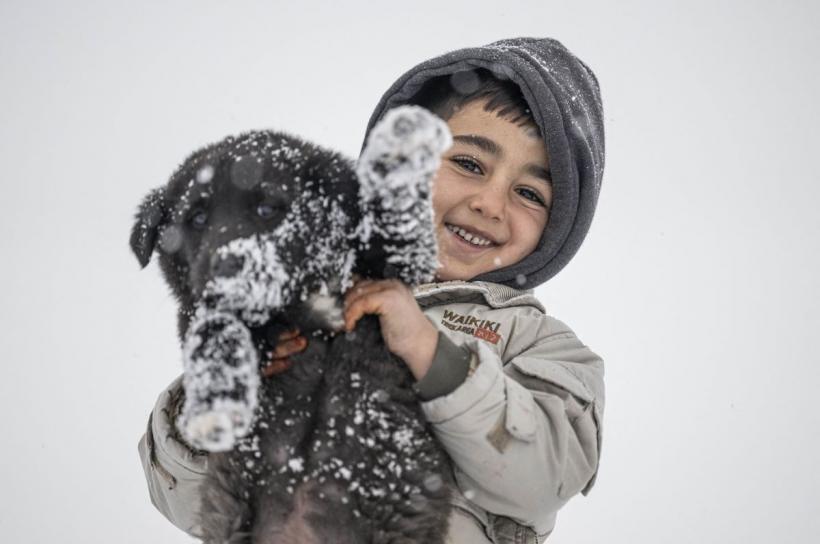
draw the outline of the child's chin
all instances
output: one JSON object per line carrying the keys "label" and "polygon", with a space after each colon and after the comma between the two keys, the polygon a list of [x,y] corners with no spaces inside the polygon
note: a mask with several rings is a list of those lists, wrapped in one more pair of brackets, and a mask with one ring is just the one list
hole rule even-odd
{"label": "child's chin", "polygon": [[457,281],[469,281],[478,274],[471,274],[464,272],[459,273],[458,271],[443,270],[439,269],[440,270],[436,273],[435,280],[436,282]]}

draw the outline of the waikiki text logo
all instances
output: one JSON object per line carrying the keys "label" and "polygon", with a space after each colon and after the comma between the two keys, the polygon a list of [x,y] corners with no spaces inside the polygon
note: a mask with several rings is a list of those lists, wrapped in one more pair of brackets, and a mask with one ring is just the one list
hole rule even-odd
{"label": "waikiki text logo", "polygon": [[458,314],[445,309],[441,323],[449,329],[468,334],[487,341],[493,344],[496,344],[502,338],[498,332],[501,323],[488,320],[479,319],[473,316]]}

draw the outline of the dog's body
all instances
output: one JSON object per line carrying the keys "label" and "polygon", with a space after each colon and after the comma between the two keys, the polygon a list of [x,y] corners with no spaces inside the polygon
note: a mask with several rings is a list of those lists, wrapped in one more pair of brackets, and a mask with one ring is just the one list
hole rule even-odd
{"label": "dog's body", "polygon": [[214,464],[208,466],[212,476],[205,495],[202,519],[204,532],[215,542],[231,542],[236,535],[234,523],[255,516],[250,542],[285,543],[442,542],[447,493],[442,477],[444,456],[426,429],[404,365],[390,356],[380,339],[377,320],[369,318],[358,327],[353,338],[340,334],[328,342],[312,338],[311,343],[321,343],[278,379],[263,382],[257,429],[228,454],[211,454]]}
{"label": "dog's body", "polygon": [[[203,505],[200,517],[206,542],[288,543],[443,542],[449,510],[446,456],[428,429],[415,396],[409,371],[383,344],[376,317],[365,316],[352,334],[337,334],[341,317],[338,301],[354,273],[375,277],[398,277],[411,282],[423,281],[433,270],[436,256],[425,248],[434,240],[428,211],[418,207],[429,194],[434,160],[450,139],[435,125],[433,142],[424,142],[423,125],[430,121],[416,111],[394,117],[382,132],[375,129],[357,169],[341,156],[282,133],[260,132],[227,139],[190,155],[164,188],[152,192],[142,204],[130,245],[144,267],[158,245],[162,272],[179,301],[179,334],[185,348],[185,403],[180,426],[187,440],[210,450],[208,477],[202,488]],[[282,330],[297,327],[309,338],[308,348],[289,371],[261,383],[258,367]],[[411,152],[387,153],[403,142],[409,142]]]}

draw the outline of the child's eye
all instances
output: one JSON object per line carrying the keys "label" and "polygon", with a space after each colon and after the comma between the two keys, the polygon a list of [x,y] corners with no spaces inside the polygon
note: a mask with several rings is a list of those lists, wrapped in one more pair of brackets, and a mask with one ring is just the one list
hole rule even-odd
{"label": "child's eye", "polygon": [[528,188],[518,188],[519,193],[525,198],[529,200],[537,203],[544,207],[547,207],[542,197],[536,192]]}
{"label": "child's eye", "polygon": [[470,157],[459,156],[457,157],[453,157],[452,161],[456,163],[463,169],[471,173],[478,174],[482,174],[483,172],[482,168],[475,160]]}

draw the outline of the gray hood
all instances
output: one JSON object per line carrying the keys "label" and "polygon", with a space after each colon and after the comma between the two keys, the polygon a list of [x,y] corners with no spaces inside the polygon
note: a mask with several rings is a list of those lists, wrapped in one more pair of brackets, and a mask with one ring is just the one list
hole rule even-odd
{"label": "gray hood", "polygon": [[498,77],[509,78],[519,86],[547,143],[553,186],[553,201],[548,223],[535,251],[518,263],[483,274],[473,279],[498,283],[519,289],[530,289],[548,280],[560,271],[576,253],[588,232],[597,203],[604,166],[604,133],[602,103],[597,79],[589,68],[555,39],[516,38],[498,41],[483,47],[460,49],[426,61],[407,71],[384,94],[371,117],[367,129],[367,135],[378,120],[390,109],[408,103],[425,82],[434,77],[477,68],[489,69]]}

